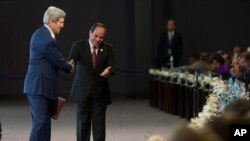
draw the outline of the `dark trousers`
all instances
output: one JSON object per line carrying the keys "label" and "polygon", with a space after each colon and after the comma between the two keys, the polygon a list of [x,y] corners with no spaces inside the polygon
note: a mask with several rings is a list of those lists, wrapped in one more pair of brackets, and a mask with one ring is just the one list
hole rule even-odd
{"label": "dark trousers", "polygon": [[90,141],[91,128],[91,124],[92,126],[93,137],[94,141],[105,141],[106,133],[105,125],[106,107],[108,106],[101,105],[97,102],[93,96],[94,95],[90,93],[86,100],[82,103],[84,104],[78,104],[77,107],[77,141]]}
{"label": "dark trousers", "polygon": [[32,120],[32,129],[30,135],[29,141],[50,141],[51,135],[51,113],[52,107],[55,101],[50,99],[44,98],[46,97],[36,95],[32,95],[26,94],[31,110]]}

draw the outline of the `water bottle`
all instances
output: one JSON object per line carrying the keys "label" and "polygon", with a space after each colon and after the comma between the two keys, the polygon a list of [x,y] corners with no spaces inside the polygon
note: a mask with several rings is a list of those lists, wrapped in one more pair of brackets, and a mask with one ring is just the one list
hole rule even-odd
{"label": "water bottle", "polygon": [[233,88],[233,80],[231,76],[228,81],[228,89],[229,95],[231,95]]}
{"label": "water bottle", "polygon": [[199,87],[198,77],[198,73],[199,72],[195,71],[195,75],[194,73],[196,80],[196,87]]}
{"label": "water bottle", "polygon": [[227,99],[224,92],[223,91],[220,95],[220,110],[222,110],[227,104]]}
{"label": "water bottle", "polygon": [[170,68],[173,68],[174,58],[171,54],[170,61]]}
{"label": "water bottle", "polygon": [[240,88],[239,83],[237,80],[235,80],[232,87],[232,91],[230,97],[230,102],[235,100],[235,98],[236,100],[239,94],[239,88],[240,90],[239,86]]}

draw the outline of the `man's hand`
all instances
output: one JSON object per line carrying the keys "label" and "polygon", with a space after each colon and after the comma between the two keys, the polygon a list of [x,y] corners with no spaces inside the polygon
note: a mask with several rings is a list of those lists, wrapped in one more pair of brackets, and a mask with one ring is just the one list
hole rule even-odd
{"label": "man's hand", "polygon": [[106,68],[105,69],[100,75],[101,76],[107,78],[108,78],[110,74],[111,66],[110,66]]}
{"label": "man's hand", "polygon": [[69,63],[71,66],[71,72],[70,70],[71,73],[75,72],[75,63],[73,59],[72,58],[69,62]]}

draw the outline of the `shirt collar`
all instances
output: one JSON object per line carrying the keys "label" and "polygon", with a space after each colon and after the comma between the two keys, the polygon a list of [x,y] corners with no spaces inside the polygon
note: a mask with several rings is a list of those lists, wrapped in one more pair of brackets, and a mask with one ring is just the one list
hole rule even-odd
{"label": "shirt collar", "polygon": [[48,25],[44,24],[44,26],[48,29],[50,33],[52,38],[55,39],[55,34],[54,33]]}
{"label": "shirt collar", "polygon": [[175,31],[170,31],[172,32],[168,31],[168,34],[171,34],[173,36],[175,33]]}
{"label": "shirt collar", "polygon": [[90,38],[89,40],[90,48],[93,48],[93,45],[91,41],[90,42]]}
{"label": "shirt collar", "polygon": [[[91,47],[91,50],[94,46],[90,40],[89,38],[90,49]],[[95,46],[96,49],[98,49],[98,46]]]}

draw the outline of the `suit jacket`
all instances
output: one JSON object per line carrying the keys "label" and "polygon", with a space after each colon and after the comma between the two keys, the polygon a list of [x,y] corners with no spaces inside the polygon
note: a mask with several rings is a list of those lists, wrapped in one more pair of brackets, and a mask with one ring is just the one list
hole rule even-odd
{"label": "suit jacket", "polygon": [[166,66],[166,63],[169,62],[170,56],[168,54],[168,49],[170,49],[172,50],[172,54],[174,58],[174,67],[177,67],[179,65],[180,59],[182,55],[183,45],[182,37],[179,33],[175,32],[175,33],[172,40],[171,45],[169,42],[169,36],[167,31],[165,31],[160,34],[158,46],[158,55],[156,64],[158,67],[165,66]]}
{"label": "suit jacket", "polygon": [[76,74],[74,79],[69,97],[71,101],[79,104],[83,103],[90,92],[98,102],[99,104],[106,105],[111,104],[110,88],[109,87],[108,79],[100,76],[101,72],[107,67],[110,66],[112,67],[111,71],[111,75],[115,74],[114,57],[113,47],[111,44],[107,43],[102,43],[98,48],[98,50],[96,62],[96,67],[94,70],[92,63],[92,58],[91,51],[89,43],[89,40],[81,40],[74,43],[73,44],[70,54],[68,58],[69,60],[73,59],[77,63]]}
{"label": "suit jacket", "polygon": [[22,91],[26,94],[41,95],[50,99],[57,99],[56,88],[56,79],[57,71],[58,69],[62,70],[66,72],[70,72],[71,68],[66,59],[62,57],[61,52],[60,54],[59,44],[52,38],[50,32],[44,25],[37,30],[33,33],[30,44],[30,56],[29,60],[28,71],[27,71],[24,83],[24,91]]}

